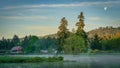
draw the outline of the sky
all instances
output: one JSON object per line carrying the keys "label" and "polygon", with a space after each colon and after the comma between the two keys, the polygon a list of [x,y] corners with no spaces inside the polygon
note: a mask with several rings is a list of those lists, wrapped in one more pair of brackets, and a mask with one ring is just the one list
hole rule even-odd
{"label": "sky", "polygon": [[120,0],[0,0],[0,39],[2,39],[2,37],[8,38],[12,38],[15,34],[19,36],[19,37],[23,37],[27,35],[31,35],[42,36],[56,33],[58,30],[58,26],[60,25],[60,21],[62,17],[65,17],[67,19],[68,23],[68,29],[70,30],[73,28],[77,29],[75,25],[77,21],[78,23],[78,18],[77,18],[81,11],[82,12],[83,12],[85,18],[84,20],[85,26],[84,30],[87,32],[93,29],[95,29],[101,27],[109,26],[118,27],[120,26]]}

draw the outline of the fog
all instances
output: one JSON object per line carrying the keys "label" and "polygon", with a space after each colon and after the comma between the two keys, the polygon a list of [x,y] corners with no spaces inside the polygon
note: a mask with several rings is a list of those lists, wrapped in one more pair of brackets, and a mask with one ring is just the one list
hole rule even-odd
{"label": "fog", "polygon": [[29,57],[48,57],[59,56],[63,56],[64,58],[64,62],[49,62],[33,63],[2,63],[0,64],[0,68],[82,68],[80,67],[85,68],[120,68],[120,55],[118,54],[106,54],[108,55],[104,54],[100,54],[102,55],[8,55],[10,56]]}

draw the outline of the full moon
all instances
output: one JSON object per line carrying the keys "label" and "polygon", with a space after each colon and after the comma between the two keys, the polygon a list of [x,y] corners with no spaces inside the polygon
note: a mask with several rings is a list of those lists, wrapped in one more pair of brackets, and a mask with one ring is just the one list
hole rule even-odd
{"label": "full moon", "polygon": [[104,9],[106,11],[108,7],[105,6]]}

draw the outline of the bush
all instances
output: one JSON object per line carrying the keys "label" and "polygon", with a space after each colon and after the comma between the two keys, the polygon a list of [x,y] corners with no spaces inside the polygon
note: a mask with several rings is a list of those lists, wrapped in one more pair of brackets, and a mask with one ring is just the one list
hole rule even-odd
{"label": "bush", "polygon": [[75,34],[72,35],[66,39],[65,40],[64,47],[63,45],[64,49],[64,52],[68,54],[73,54],[86,53],[87,51],[86,43],[85,39],[81,36],[79,36]]}
{"label": "bush", "polygon": [[93,50],[92,49],[91,53],[97,53],[101,52],[97,49]]}
{"label": "bush", "polygon": [[64,58],[61,56],[59,57],[58,58],[59,61],[63,61]]}
{"label": "bush", "polygon": [[0,63],[23,63],[36,62],[50,62],[63,61],[63,57],[50,57],[46,58],[42,57],[7,57],[9,56],[5,57],[1,56],[3,57],[0,57]]}
{"label": "bush", "polygon": [[63,57],[59,56],[61,57],[49,57],[47,61],[50,62],[61,61],[63,61]]}

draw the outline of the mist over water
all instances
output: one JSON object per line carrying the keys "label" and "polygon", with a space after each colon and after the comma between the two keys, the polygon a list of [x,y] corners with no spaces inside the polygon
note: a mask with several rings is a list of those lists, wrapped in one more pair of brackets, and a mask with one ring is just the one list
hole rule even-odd
{"label": "mist over water", "polygon": [[[118,55],[60,55],[58,56],[63,56],[64,58],[64,62],[48,62],[32,63],[2,63],[0,64],[0,68],[120,68],[120,55],[116,54]],[[27,56],[32,57],[37,57],[35,56],[39,57],[37,56],[42,57],[47,57],[51,56],[51,57],[55,55],[13,55],[16,56],[22,56],[26,57],[24,56],[29,57]]]}

